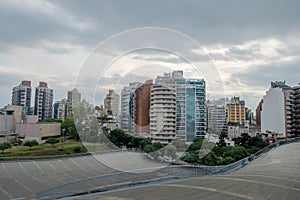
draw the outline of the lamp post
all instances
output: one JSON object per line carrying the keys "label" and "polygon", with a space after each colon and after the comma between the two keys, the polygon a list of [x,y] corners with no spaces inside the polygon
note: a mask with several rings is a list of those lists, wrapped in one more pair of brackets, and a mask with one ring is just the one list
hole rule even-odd
{"label": "lamp post", "polygon": [[64,146],[65,132],[65,128],[63,128],[62,131],[63,138],[62,141],[62,147],[64,150]]}

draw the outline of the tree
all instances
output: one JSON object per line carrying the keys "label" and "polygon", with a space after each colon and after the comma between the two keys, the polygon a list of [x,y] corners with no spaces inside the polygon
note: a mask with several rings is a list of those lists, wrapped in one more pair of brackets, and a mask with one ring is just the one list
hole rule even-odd
{"label": "tree", "polygon": [[219,147],[223,147],[226,146],[225,138],[226,138],[229,136],[225,133],[227,132],[222,131],[219,137],[218,147],[219,145]]}
{"label": "tree", "polygon": [[177,148],[173,145],[167,145],[164,150],[164,155],[167,156],[171,158],[171,163],[173,163],[173,159],[177,158],[176,157]]}
{"label": "tree", "polygon": [[0,149],[2,152],[3,154],[5,150],[10,148],[13,146],[8,142],[4,142],[0,144]]}
{"label": "tree", "polygon": [[46,143],[51,144],[52,149],[53,147],[55,146],[53,145],[59,142],[59,139],[51,137],[47,139],[46,142]]}
{"label": "tree", "polygon": [[143,150],[146,154],[147,153],[154,152],[155,150],[152,144],[149,144],[147,145],[143,148]]}
{"label": "tree", "polygon": [[185,148],[186,147],[185,143],[180,139],[176,138],[173,140],[173,143],[178,150]]}
{"label": "tree", "polygon": [[23,145],[24,146],[28,146],[29,148],[30,151],[32,147],[39,145],[39,143],[35,140],[26,140]]}
{"label": "tree", "polygon": [[62,133],[69,137],[78,141],[79,140],[79,136],[77,131],[76,128],[74,120],[74,118],[71,117],[67,118],[62,122],[61,126],[61,130],[66,132]]}
{"label": "tree", "polygon": [[203,158],[203,164],[205,165],[212,166],[219,165],[220,161],[220,160],[216,155],[214,152],[209,152],[211,153],[208,153],[206,157]]}
{"label": "tree", "polygon": [[192,152],[199,151],[201,148],[203,143],[203,139],[201,138],[195,138],[193,142],[189,147],[188,150],[189,152],[194,151]]}

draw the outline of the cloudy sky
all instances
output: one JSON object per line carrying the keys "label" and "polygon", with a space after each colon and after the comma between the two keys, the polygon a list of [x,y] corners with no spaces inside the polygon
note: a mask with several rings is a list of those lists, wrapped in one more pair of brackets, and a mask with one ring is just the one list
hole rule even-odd
{"label": "cloudy sky", "polygon": [[[165,71],[176,69],[180,66],[187,66],[185,76],[197,78],[192,69],[188,67],[189,63],[199,63],[203,61],[202,57],[208,57],[207,65],[215,68],[219,75],[214,73],[215,78],[203,68],[199,72],[203,77],[218,82],[222,81],[225,95],[229,97],[233,95],[237,95],[246,100],[246,104],[253,110],[269,86],[271,81],[278,80],[286,80],[288,85],[296,85],[300,80],[300,1],[296,0],[282,1],[271,0],[243,1],[238,0],[220,1],[166,1],[162,0],[142,1],[123,0],[101,1],[57,0],[51,1],[29,0],[25,1],[7,0],[0,0],[0,107],[10,102],[12,87],[17,85],[23,80],[31,80],[34,87],[40,81],[47,81],[50,87],[54,89],[55,100],[65,98],[67,91],[78,85],[79,79],[82,90],[103,88],[95,97],[95,103],[100,104],[105,90],[117,85],[117,90],[129,81],[140,80],[145,80]],[[121,32],[142,27],[157,27],[177,31],[169,37],[166,33],[158,34],[149,34],[149,38],[143,37],[139,33],[133,34],[137,40],[142,38],[148,44],[140,43],[147,47],[154,46],[154,50],[142,49],[125,53],[126,48],[120,47],[120,43],[133,47],[130,40],[119,38],[118,42],[104,43]],[[188,41],[182,40],[175,35],[179,32],[183,34],[185,39],[189,37],[201,45],[198,49],[188,45]],[[181,47],[181,51],[157,51],[162,44],[165,48],[167,41],[171,49]],[[212,85],[208,84],[211,93],[217,93]],[[184,51],[187,56],[182,57],[177,53]],[[112,66],[110,71],[104,70]],[[96,67],[88,69],[89,65]],[[90,76],[99,77],[89,79]],[[93,56],[98,58],[93,60]]]}

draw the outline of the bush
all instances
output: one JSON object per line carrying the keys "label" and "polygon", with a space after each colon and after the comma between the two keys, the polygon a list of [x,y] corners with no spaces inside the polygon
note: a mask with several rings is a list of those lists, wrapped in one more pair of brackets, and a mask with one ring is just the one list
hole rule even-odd
{"label": "bush", "polygon": [[46,143],[51,144],[52,148],[55,146],[53,145],[59,142],[59,139],[51,137],[47,139],[46,142]]}
{"label": "bush", "polygon": [[24,146],[28,146],[29,148],[30,151],[32,147],[39,145],[39,143],[35,140],[26,140],[23,145]]}
{"label": "bush", "polygon": [[13,146],[8,142],[4,142],[0,144],[0,149],[2,152],[3,154],[5,150],[10,148]]}
{"label": "bush", "polygon": [[225,157],[222,161],[223,166],[224,165],[227,165],[233,163],[235,160],[231,157]]}
{"label": "bush", "polygon": [[79,146],[75,146],[77,147],[74,147],[73,151],[76,153],[80,153],[81,151],[81,147]]}

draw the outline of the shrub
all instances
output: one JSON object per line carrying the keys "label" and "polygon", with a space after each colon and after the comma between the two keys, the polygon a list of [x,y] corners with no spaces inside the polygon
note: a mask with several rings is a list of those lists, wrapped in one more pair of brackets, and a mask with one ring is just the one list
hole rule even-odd
{"label": "shrub", "polygon": [[30,151],[32,147],[39,145],[39,143],[35,140],[26,140],[23,145],[24,146],[28,146],[29,148]]}
{"label": "shrub", "polygon": [[76,153],[80,153],[81,151],[81,147],[79,146],[75,146],[77,147],[74,147],[73,151]]}

